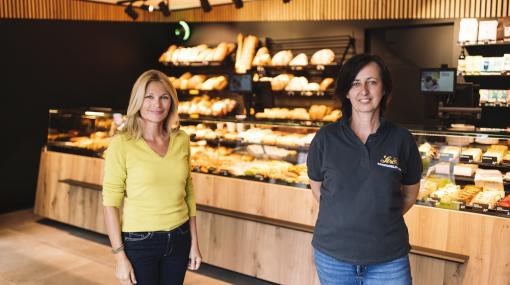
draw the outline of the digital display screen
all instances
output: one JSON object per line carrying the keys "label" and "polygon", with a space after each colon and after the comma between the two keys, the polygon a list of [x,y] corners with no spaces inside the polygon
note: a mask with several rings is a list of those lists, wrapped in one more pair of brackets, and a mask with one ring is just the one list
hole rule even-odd
{"label": "digital display screen", "polygon": [[428,93],[454,93],[455,89],[456,75],[456,69],[447,69],[443,70],[439,69],[422,69],[420,74],[421,80],[421,92]]}
{"label": "digital display screen", "polygon": [[252,81],[251,76],[250,74],[240,75],[236,75],[238,74],[230,76],[229,81],[229,87],[230,91],[235,92],[252,92]]}

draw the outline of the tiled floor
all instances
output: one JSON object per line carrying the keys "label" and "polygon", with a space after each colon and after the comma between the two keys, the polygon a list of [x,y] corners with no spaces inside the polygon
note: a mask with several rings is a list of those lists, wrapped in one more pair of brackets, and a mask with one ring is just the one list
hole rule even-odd
{"label": "tiled floor", "polygon": [[[98,284],[119,284],[114,275],[114,260],[111,255],[106,236],[93,233],[47,220],[35,215],[29,210],[24,210],[0,215],[0,284],[5,285],[21,284],[26,285],[40,284],[44,285],[55,284],[87,285]],[[213,267],[204,265],[199,272],[188,272],[184,284],[189,285],[258,284],[270,284],[260,280]]]}

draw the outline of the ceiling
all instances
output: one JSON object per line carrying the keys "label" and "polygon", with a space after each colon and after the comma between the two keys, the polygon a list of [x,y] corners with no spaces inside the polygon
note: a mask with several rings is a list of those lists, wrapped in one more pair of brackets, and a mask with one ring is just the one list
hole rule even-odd
{"label": "ceiling", "polygon": [[[169,0],[170,4],[170,9],[172,10],[176,10],[193,8],[200,7],[200,0]],[[232,4],[232,0],[209,0],[210,5]],[[147,0],[144,2],[148,5],[152,4],[156,9],[158,5],[162,0]],[[118,0],[93,0],[91,1],[99,2],[103,2],[111,4],[116,4]],[[135,7],[141,5],[143,1],[139,1],[135,3]]]}

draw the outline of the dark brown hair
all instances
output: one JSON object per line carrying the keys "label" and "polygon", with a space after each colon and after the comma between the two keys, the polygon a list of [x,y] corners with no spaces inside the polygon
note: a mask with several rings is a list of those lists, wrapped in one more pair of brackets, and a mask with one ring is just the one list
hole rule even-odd
{"label": "dark brown hair", "polygon": [[360,70],[372,62],[378,65],[383,86],[383,97],[379,105],[381,117],[384,112],[386,105],[387,99],[390,95],[392,90],[392,82],[390,73],[382,58],[376,55],[368,54],[360,54],[354,56],[347,61],[341,68],[336,81],[335,93],[341,102],[343,117],[350,118],[352,114],[352,106],[350,101],[347,97],[349,90],[350,90],[355,79]]}

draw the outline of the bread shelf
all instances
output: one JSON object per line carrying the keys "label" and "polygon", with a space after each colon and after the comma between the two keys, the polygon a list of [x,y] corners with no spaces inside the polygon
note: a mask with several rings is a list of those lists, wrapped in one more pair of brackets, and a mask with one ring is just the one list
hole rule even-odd
{"label": "bread shelf", "polygon": [[225,60],[223,61],[200,61],[182,62],[178,63],[168,62],[162,62],[163,66],[178,67],[219,67],[227,65]]}
{"label": "bread shelf", "polygon": [[325,75],[330,74],[335,75],[340,69],[340,65],[336,64],[331,64],[329,65],[317,65],[295,66],[259,66],[253,67],[251,71],[259,74],[266,75],[270,74],[287,73],[308,74],[317,75],[323,74]]}
{"label": "bread shelf", "polygon": [[334,91],[332,90],[328,90],[324,91],[272,91],[273,96],[276,96],[273,98],[284,97],[290,98],[295,97],[303,97],[313,99],[332,99],[334,95]]}

